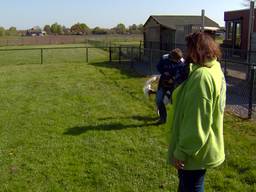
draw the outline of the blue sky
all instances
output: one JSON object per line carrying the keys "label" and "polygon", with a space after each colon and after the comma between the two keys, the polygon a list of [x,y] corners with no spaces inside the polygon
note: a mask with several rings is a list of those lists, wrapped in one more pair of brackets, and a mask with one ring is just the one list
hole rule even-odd
{"label": "blue sky", "polygon": [[67,0],[7,0],[1,2],[0,11],[0,26],[7,28],[14,26],[20,29],[26,29],[38,25],[42,27],[46,24],[50,24],[57,22],[68,27],[77,22],[83,22],[92,28],[97,26],[110,28],[115,26],[119,23],[123,23],[127,26],[134,23],[137,24],[144,23],[150,15],[201,15],[201,9],[205,9],[206,15],[221,25],[224,25],[223,16],[225,11],[229,10],[244,9],[242,2],[245,0],[73,0],[75,1]]}

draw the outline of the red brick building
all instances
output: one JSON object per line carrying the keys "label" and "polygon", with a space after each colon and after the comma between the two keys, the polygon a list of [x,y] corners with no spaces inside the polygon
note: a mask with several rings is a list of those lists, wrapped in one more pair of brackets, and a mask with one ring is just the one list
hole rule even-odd
{"label": "red brick building", "polygon": [[[246,10],[240,10],[230,11],[224,12],[224,17],[226,32],[225,39],[223,43],[224,46],[236,49],[242,49],[247,50],[248,44],[248,38],[249,20],[250,10],[248,9],[244,9]],[[256,20],[255,18],[254,25],[254,30],[252,31],[256,32]],[[254,15],[256,15],[256,8],[254,11]]]}

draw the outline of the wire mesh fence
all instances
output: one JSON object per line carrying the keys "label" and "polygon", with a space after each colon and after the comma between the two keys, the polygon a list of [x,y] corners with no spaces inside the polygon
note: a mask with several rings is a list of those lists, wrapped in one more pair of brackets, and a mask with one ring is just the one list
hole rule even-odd
{"label": "wire mesh fence", "polygon": [[[245,50],[238,50],[226,48],[222,48],[222,54],[223,56],[220,61],[224,73],[226,78],[227,84],[227,109],[230,111],[243,118],[255,118],[256,114],[256,83],[255,79],[256,67],[256,52],[249,52]],[[145,49],[133,48],[132,51],[126,51],[132,49],[124,49],[121,54],[131,59],[131,64],[134,70],[138,73],[142,75],[153,75],[158,73],[156,67],[162,55],[169,53],[169,51],[155,49],[143,48]],[[179,48],[186,54],[186,50],[182,44]]]}
{"label": "wire mesh fence", "polygon": [[15,49],[0,49],[0,66],[8,65],[12,65],[35,64],[41,64],[62,63],[77,63],[99,61],[104,61],[108,60],[109,56],[108,55],[108,51],[105,51],[99,47],[79,46],[75,47],[59,47],[37,48]]}
{"label": "wire mesh fence", "polygon": [[[156,67],[156,66],[163,55],[169,53],[169,51],[156,49],[142,48],[139,46],[113,46],[110,44],[99,44],[96,46],[61,47],[41,48],[19,49],[0,49],[0,66],[9,65],[36,64],[67,63],[111,62],[115,62],[120,64],[120,66],[126,64],[135,73],[144,76],[150,76],[158,73]],[[227,108],[239,116],[245,118],[256,117],[256,83],[255,79],[256,63],[256,52],[249,52],[242,50],[238,50],[223,48],[222,50],[223,56],[220,61],[227,81]],[[183,44],[179,48],[186,52]]]}
{"label": "wire mesh fence", "polygon": [[245,118],[250,117],[248,118],[254,117],[255,119],[256,107],[256,80],[255,82],[256,65],[255,61],[256,56],[256,52],[249,52],[245,50],[239,50],[235,49],[223,48],[222,50],[223,56],[221,62],[226,79],[227,83],[227,95],[228,99],[227,100],[228,108],[234,113],[241,117]]}

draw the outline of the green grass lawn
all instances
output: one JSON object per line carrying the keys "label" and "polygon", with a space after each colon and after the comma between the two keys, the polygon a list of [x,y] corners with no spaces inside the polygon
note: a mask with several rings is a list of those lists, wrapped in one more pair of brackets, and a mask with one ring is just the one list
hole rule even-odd
{"label": "green grass lawn", "polygon": [[[163,126],[155,126],[156,117],[153,100],[146,100],[143,96],[142,89],[145,79],[131,72],[125,64],[103,62],[106,57],[106,53],[95,48],[91,58],[93,62],[85,63],[82,59],[78,62],[63,62],[59,59],[51,63],[33,65],[25,63],[30,61],[29,58],[23,57],[24,61],[23,65],[10,63],[7,57],[2,57],[0,61],[5,60],[4,65],[0,64],[0,139],[0,191],[60,191],[117,192],[176,191],[177,183],[176,171],[166,165],[168,129]],[[208,170],[206,178],[206,191],[256,191],[256,129],[255,122],[241,120],[226,113],[225,124],[226,162],[217,169]],[[68,55],[69,52],[62,52],[62,56]],[[73,55],[70,59],[77,57]]]}

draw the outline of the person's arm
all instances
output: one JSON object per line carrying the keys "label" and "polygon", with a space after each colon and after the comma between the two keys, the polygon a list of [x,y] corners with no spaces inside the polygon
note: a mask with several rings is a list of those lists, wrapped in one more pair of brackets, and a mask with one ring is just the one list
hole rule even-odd
{"label": "person's arm", "polygon": [[210,132],[212,121],[212,96],[213,88],[211,84],[211,80],[203,74],[193,81],[194,82],[188,91],[191,98],[188,98],[190,102],[186,107],[184,116],[180,125],[179,134],[179,141],[177,146],[174,152],[174,157],[179,160],[185,161],[188,156],[192,156],[196,155],[206,142]]}
{"label": "person's arm", "polygon": [[166,72],[165,69],[165,65],[169,65],[167,63],[169,60],[169,54],[166,54],[162,56],[157,66],[157,69],[158,71],[161,75],[165,73]]}
{"label": "person's arm", "polygon": [[162,58],[157,65],[157,69],[160,74],[163,74],[164,72],[164,67],[163,69],[164,64],[164,60]]}
{"label": "person's arm", "polygon": [[187,65],[184,63],[178,63],[176,67],[175,66],[173,74],[172,77],[173,75],[172,79],[178,84],[182,83],[183,81],[187,79],[189,69],[188,65]]}

